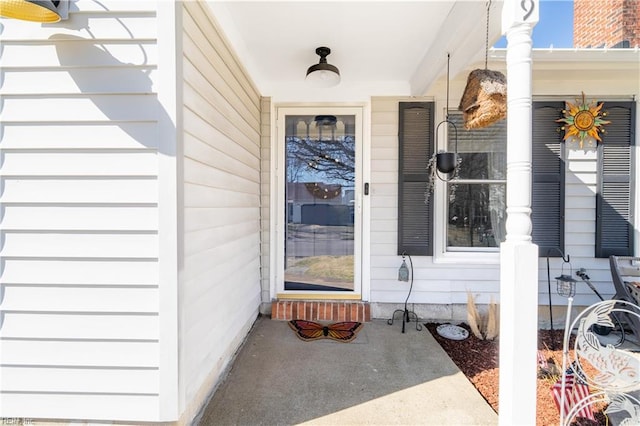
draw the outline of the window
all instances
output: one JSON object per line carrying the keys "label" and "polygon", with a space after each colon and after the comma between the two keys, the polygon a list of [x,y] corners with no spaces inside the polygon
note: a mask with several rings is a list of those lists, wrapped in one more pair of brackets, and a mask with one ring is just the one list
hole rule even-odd
{"label": "window", "polygon": [[[505,237],[506,201],[506,144],[507,140],[506,121],[500,121],[487,128],[464,130],[462,114],[450,114],[449,119],[457,130],[457,147],[461,162],[457,179],[447,183],[447,251],[496,251]],[[450,124],[447,150],[451,151],[455,149],[454,136],[456,132]]]}
{"label": "window", "polygon": [[604,109],[608,114],[607,118],[611,123],[605,126],[606,133],[603,137],[603,143],[599,144],[598,151],[598,174],[596,204],[596,234],[595,257],[605,258],[611,255],[634,256],[633,237],[633,198],[634,190],[633,179],[632,146],[634,142],[635,112],[635,102],[605,102]]}
{"label": "window", "polygon": [[[506,206],[506,160],[507,126],[505,119],[486,128],[458,131],[458,150],[462,158],[458,182],[448,184],[448,206],[447,251],[495,251],[505,238]],[[562,117],[563,102],[533,102],[532,159],[532,241],[539,246],[540,256],[559,256],[564,250],[564,167],[562,136],[557,130],[555,120]],[[450,115],[450,120],[460,129],[462,124],[460,115]]]}
{"label": "window", "polygon": [[433,152],[434,112],[433,103],[427,102],[400,102],[399,107],[399,164],[398,187],[398,254],[421,255],[433,255],[433,228],[432,221],[433,215],[432,196],[427,197],[428,178],[427,163]]}
{"label": "window", "polygon": [[[462,159],[458,180],[447,182],[446,252],[469,252],[496,251],[505,237],[506,205],[506,119],[483,129],[464,130],[461,114],[450,114],[449,119],[458,129],[458,152]],[[632,159],[636,118],[634,102],[606,102],[604,108],[611,123],[605,127],[606,133],[598,149],[595,256],[634,255],[633,239],[634,219],[634,172]],[[433,255],[433,197],[425,194],[428,187],[427,162],[434,151],[433,103],[400,103],[399,157],[398,254]],[[564,102],[533,102],[532,157],[532,239],[539,247],[540,256],[559,256],[564,252],[565,216],[565,146],[555,121],[563,116]],[[449,140],[448,151],[454,151],[453,141]]]}

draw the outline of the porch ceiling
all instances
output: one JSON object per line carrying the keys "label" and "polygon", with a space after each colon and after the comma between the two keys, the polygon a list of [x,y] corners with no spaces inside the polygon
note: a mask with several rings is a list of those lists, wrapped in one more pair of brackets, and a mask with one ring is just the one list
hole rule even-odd
{"label": "porch ceiling", "polygon": [[[424,95],[435,80],[446,72],[447,51],[451,54],[450,68],[452,77],[471,63],[484,61],[487,2],[478,0],[470,1],[449,0],[379,1],[292,1],[208,1],[209,5],[229,41],[262,94],[279,100],[300,101],[344,100],[365,99],[373,95]],[[319,61],[314,49],[319,46],[326,46],[332,49],[327,61],[340,69],[342,81],[336,88],[316,89],[308,87],[304,80],[307,67]],[[489,36],[490,44],[499,38],[502,2],[492,0]]]}

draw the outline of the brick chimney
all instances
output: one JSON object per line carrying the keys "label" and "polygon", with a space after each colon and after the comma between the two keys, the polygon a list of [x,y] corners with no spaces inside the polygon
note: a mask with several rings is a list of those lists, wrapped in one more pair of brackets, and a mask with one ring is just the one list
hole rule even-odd
{"label": "brick chimney", "polygon": [[632,47],[640,46],[640,0],[574,0],[574,24],[573,43],[575,48]]}

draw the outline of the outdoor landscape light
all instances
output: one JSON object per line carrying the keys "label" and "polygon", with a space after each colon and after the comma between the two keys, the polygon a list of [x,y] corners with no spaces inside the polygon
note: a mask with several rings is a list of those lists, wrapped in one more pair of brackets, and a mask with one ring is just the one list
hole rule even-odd
{"label": "outdoor landscape light", "polygon": [[0,0],[0,16],[8,18],[44,23],[53,23],[58,22],[62,19],[67,19],[68,15],[68,0]]}
{"label": "outdoor landscape light", "polygon": [[336,86],[340,81],[340,73],[337,67],[328,63],[326,58],[332,51],[327,47],[317,47],[316,52],[320,57],[319,63],[309,67],[306,74],[306,80],[316,87],[323,88]]}
{"label": "outdoor landscape light", "polygon": [[409,281],[410,272],[403,255],[402,263],[398,271],[398,281],[402,281],[407,282]]}
{"label": "outdoor landscape light", "polygon": [[[575,291],[577,280],[572,277],[572,269],[568,255],[566,261],[563,257],[563,262],[560,276],[555,277],[557,286],[557,292],[560,296],[571,298],[575,295]],[[567,264],[569,268],[569,274],[565,274],[564,268]]]}
{"label": "outdoor landscape light", "polygon": [[[405,324],[413,320],[416,322],[416,330],[418,331],[422,330],[422,325],[420,325],[418,316],[415,312],[408,309],[408,301],[411,295],[413,286],[413,263],[410,255],[405,252],[401,253],[402,259],[402,263],[398,271],[398,281],[405,282],[410,281],[410,284],[408,293],[404,303],[404,309],[396,309],[389,320],[387,320],[387,325],[393,325],[396,314],[402,314],[402,333],[405,334]],[[405,256],[409,258],[409,267],[405,260]]]}

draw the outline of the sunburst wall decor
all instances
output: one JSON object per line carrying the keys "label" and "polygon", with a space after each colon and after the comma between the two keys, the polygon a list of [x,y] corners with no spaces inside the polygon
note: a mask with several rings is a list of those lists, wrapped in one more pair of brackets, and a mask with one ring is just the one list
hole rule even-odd
{"label": "sunburst wall decor", "polygon": [[605,132],[603,125],[611,123],[603,119],[608,113],[600,111],[603,107],[604,103],[597,104],[595,101],[587,102],[585,96],[584,92],[582,92],[582,100],[576,100],[576,103],[566,102],[567,106],[565,110],[563,110],[564,118],[555,121],[561,123],[566,123],[559,129],[565,131],[564,140],[568,142],[579,142],[579,148],[583,150],[585,141],[589,145],[597,145],[598,142],[602,142],[600,134]]}

